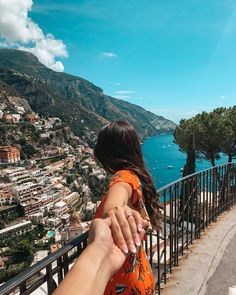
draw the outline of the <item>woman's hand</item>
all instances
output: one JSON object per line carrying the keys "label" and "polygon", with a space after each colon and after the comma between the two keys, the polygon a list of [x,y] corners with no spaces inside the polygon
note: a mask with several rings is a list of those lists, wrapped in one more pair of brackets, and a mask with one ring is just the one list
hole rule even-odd
{"label": "woman's hand", "polygon": [[139,247],[141,246],[141,242],[143,238],[144,234],[144,229],[148,224],[148,222],[142,218],[140,214],[136,211],[130,208],[129,206],[124,205],[122,206],[116,206],[106,212],[106,216],[111,219],[111,229],[113,238],[117,246],[127,255],[130,250],[132,253],[136,253],[136,246]]}

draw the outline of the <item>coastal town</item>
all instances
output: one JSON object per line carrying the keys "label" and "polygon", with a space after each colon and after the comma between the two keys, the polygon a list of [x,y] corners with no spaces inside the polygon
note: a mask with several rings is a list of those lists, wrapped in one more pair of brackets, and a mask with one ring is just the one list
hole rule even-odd
{"label": "coastal town", "polygon": [[[0,267],[1,271],[0,282],[1,283],[60,248],[69,241],[80,235],[88,229],[90,222],[102,196],[107,180],[107,176],[104,170],[98,166],[93,157],[93,151],[86,143],[82,143],[67,127],[62,125],[60,118],[56,117],[43,118],[33,112],[26,111],[23,106],[8,107],[3,102],[0,106],[0,128],[5,126],[16,129],[25,124],[36,132],[40,139],[40,143],[51,140],[58,133],[66,129],[68,140],[57,141],[58,145],[53,144],[33,146],[28,144],[28,150],[33,149],[34,153],[28,152],[23,137],[19,144],[9,145],[0,142]],[[25,256],[19,259],[19,252],[31,258],[24,262]],[[30,137],[26,141],[30,143]],[[17,99],[11,96],[12,100]]]}

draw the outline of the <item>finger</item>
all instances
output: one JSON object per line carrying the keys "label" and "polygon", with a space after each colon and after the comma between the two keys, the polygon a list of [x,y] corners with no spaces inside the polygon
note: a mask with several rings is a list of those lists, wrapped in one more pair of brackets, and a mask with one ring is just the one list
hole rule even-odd
{"label": "finger", "polygon": [[126,242],[124,238],[119,224],[117,220],[115,215],[111,215],[113,216],[110,216],[111,222],[111,226],[112,234],[114,241],[119,248],[126,254],[128,254],[128,248]]}
{"label": "finger", "polygon": [[128,216],[127,220],[129,224],[132,236],[136,246],[139,247],[141,246],[141,242],[139,234],[137,228],[136,222],[133,216],[134,215],[129,215],[129,218]]}
{"label": "finger", "polygon": [[146,232],[145,231],[143,228],[140,233],[140,237],[141,241],[143,241],[145,237]]}
{"label": "finger", "polygon": [[147,229],[149,225],[149,221],[145,219],[143,219],[142,222],[142,228],[146,229],[146,227]]}
{"label": "finger", "polygon": [[135,210],[132,210],[132,214],[135,220],[137,227],[138,231],[141,232],[143,228],[143,220],[139,212]]}
{"label": "finger", "polygon": [[122,232],[122,234],[129,249],[132,253],[136,253],[136,247],[135,247],[131,231],[130,227],[125,214],[124,210],[118,210],[116,213],[116,217],[118,222],[120,226],[120,228]]}

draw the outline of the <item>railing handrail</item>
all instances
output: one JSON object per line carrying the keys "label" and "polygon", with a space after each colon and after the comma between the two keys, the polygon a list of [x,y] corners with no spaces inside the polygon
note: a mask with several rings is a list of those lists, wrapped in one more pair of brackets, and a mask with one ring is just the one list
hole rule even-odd
{"label": "railing handrail", "polygon": [[69,242],[57,251],[54,253],[49,254],[49,255],[40,261],[38,262],[28,269],[24,270],[23,272],[12,278],[1,286],[0,287],[0,294],[9,292],[17,287],[27,279],[31,277],[39,272],[43,269],[46,268],[47,265],[52,263],[62,256],[67,253],[79,244],[86,240],[87,240],[88,236],[88,231],[73,240]]}
{"label": "railing handrail", "polygon": [[182,182],[187,179],[195,176],[204,172],[206,172],[212,170],[219,168],[217,167],[229,166],[234,164],[234,162],[227,162],[229,163],[221,164],[217,165],[212,167],[195,172],[184,177],[178,179],[158,189],[157,188],[157,193],[159,193],[164,190],[165,190],[170,187],[178,183]]}

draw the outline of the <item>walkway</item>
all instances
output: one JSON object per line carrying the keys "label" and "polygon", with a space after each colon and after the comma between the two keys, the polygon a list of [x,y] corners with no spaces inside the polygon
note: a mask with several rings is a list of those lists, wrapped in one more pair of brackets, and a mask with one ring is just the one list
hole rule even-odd
{"label": "walkway", "polygon": [[195,241],[193,245],[189,249],[184,257],[180,262],[178,267],[171,274],[167,284],[162,291],[161,295],[228,295],[229,286],[236,285],[236,205],[231,210],[224,213],[219,217],[217,222],[210,225],[206,231],[201,235],[201,239]]}

